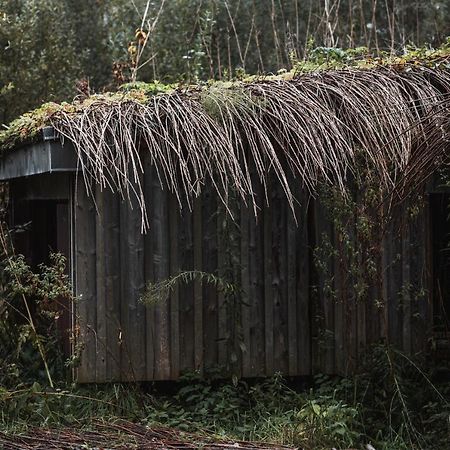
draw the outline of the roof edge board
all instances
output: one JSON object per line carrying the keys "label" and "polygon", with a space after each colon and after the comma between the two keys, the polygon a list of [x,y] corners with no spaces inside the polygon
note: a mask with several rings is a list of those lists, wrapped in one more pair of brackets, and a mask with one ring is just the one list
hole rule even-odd
{"label": "roof edge board", "polygon": [[77,159],[75,150],[70,142],[65,142],[63,145],[56,135],[50,133],[50,130],[43,134],[43,140],[20,148],[13,152],[4,153],[0,158],[0,181],[6,181],[12,179],[52,172],[72,172],[77,170]]}

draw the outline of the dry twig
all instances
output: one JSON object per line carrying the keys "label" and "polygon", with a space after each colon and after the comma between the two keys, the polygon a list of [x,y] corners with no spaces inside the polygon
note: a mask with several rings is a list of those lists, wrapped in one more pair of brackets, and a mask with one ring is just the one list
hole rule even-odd
{"label": "dry twig", "polygon": [[[268,178],[273,172],[280,183],[291,206],[294,202],[290,180],[297,180],[314,196],[318,183],[330,183],[345,192],[349,180],[370,174],[386,196],[403,198],[431,175],[438,165],[445,163],[448,156],[449,127],[450,71],[420,67],[394,68],[381,67],[368,70],[350,69],[320,72],[299,76],[291,80],[264,80],[227,86],[214,86],[203,89],[176,90],[171,93],[154,96],[145,104],[132,100],[107,102],[99,100],[80,107],[76,113],[60,112],[53,117],[53,125],[61,135],[74,142],[85,181],[90,191],[94,182],[118,192],[125,198],[135,195],[142,212],[142,229],[148,226],[144,195],[140,180],[143,172],[142,156],[148,152],[162,184],[176,195],[181,205],[183,198],[191,205],[193,198],[198,197],[205,183],[212,182],[225,206],[230,188],[252,204],[256,215],[255,185],[260,182],[266,188]],[[257,177],[251,175],[254,167]]]}

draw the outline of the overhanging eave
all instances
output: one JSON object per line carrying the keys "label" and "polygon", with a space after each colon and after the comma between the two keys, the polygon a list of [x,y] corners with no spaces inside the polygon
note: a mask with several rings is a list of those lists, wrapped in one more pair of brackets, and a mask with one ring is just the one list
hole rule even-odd
{"label": "overhanging eave", "polygon": [[72,143],[65,141],[64,146],[58,138],[51,140],[45,140],[24,146],[6,153],[0,157],[0,181],[5,181],[17,178],[40,174],[58,172],[72,172],[77,170],[77,157],[74,149]]}

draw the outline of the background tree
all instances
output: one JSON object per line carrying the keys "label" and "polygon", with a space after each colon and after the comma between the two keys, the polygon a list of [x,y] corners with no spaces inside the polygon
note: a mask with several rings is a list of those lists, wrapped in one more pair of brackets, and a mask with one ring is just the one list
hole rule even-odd
{"label": "background tree", "polygon": [[0,121],[5,122],[26,110],[37,106],[43,102],[52,100],[57,101],[68,98],[72,92],[75,80],[82,75],[75,48],[75,37],[68,12],[63,3],[57,0],[40,1],[36,0],[0,0],[1,21],[0,36]]}

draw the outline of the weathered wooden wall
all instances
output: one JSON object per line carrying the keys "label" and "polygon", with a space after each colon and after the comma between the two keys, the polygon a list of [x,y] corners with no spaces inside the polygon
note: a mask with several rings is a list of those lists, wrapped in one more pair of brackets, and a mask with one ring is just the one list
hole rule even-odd
{"label": "weathered wooden wall", "polygon": [[[342,246],[341,238],[319,202],[310,200],[300,190],[296,193],[299,203],[294,217],[279,187],[269,186],[270,207],[263,207],[255,218],[253,210],[241,205],[235,206],[235,222],[231,221],[211,190],[206,189],[196,201],[192,212],[187,208],[180,209],[174,196],[161,188],[154,169],[146,163],[143,183],[150,221],[150,231],[143,236],[140,232],[140,213],[138,208],[108,191],[95,190],[95,204],[79,179],[75,201],[75,254],[76,292],[80,297],[77,310],[81,339],[85,345],[77,377],[79,382],[92,382],[176,379],[183,371],[223,367],[224,375],[233,372],[248,377],[270,375],[278,371],[291,376],[319,373],[342,374],[354,371],[366,345],[385,339],[411,354],[425,347],[430,310],[426,293],[427,279],[427,212],[424,208],[415,219],[395,226],[385,236],[378,255],[382,275],[377,283],[368,286],[369,298],[363,302],[359,300],[342,260],[334,255],[324,262],[326,270],[317,270],[314,263],[315,248],[323,246],[325,239],[336,247]],[[167,301],[151,307],[144,306],[139,300],[147,282],[164,279],[181,271],[194,269],[215,274],[232,281],[241,289],[240,301],[235,302],[212,286],[198,281],[178,286]],[[358,240],[357,232],[350,239]]]}
{"label": "weathered wooden wall", "polygon": [[[429,232],[429,214],[427,201],[415,213],[411,214],[411,206],[416,206],[415,201],[405,203],[395,214],[393,221],[383,230],[376,229],[380,240],[369,242],[370,260],[358,244],[363,242],[355,222],[354,233],[346,236],[331,222],[320,202],[315,200],[311,219],[315,232],[310,244],[313,248],[330,249],[331,256],[322,258],[320,262],[312,263],[310,267],[314,274],[310,279],[311,302],[313,311],[312,322],[312,373],[348,374],[358,370],[358,365],[369,345],[383,342],[388,343],[409,355],[427,351],[428,339],[432,334],[431,276]],[[352,260],[341,256],[349,251],[346,246],[355,252]],[[377,274],[372,278],[368,274],[375,266]]]}

